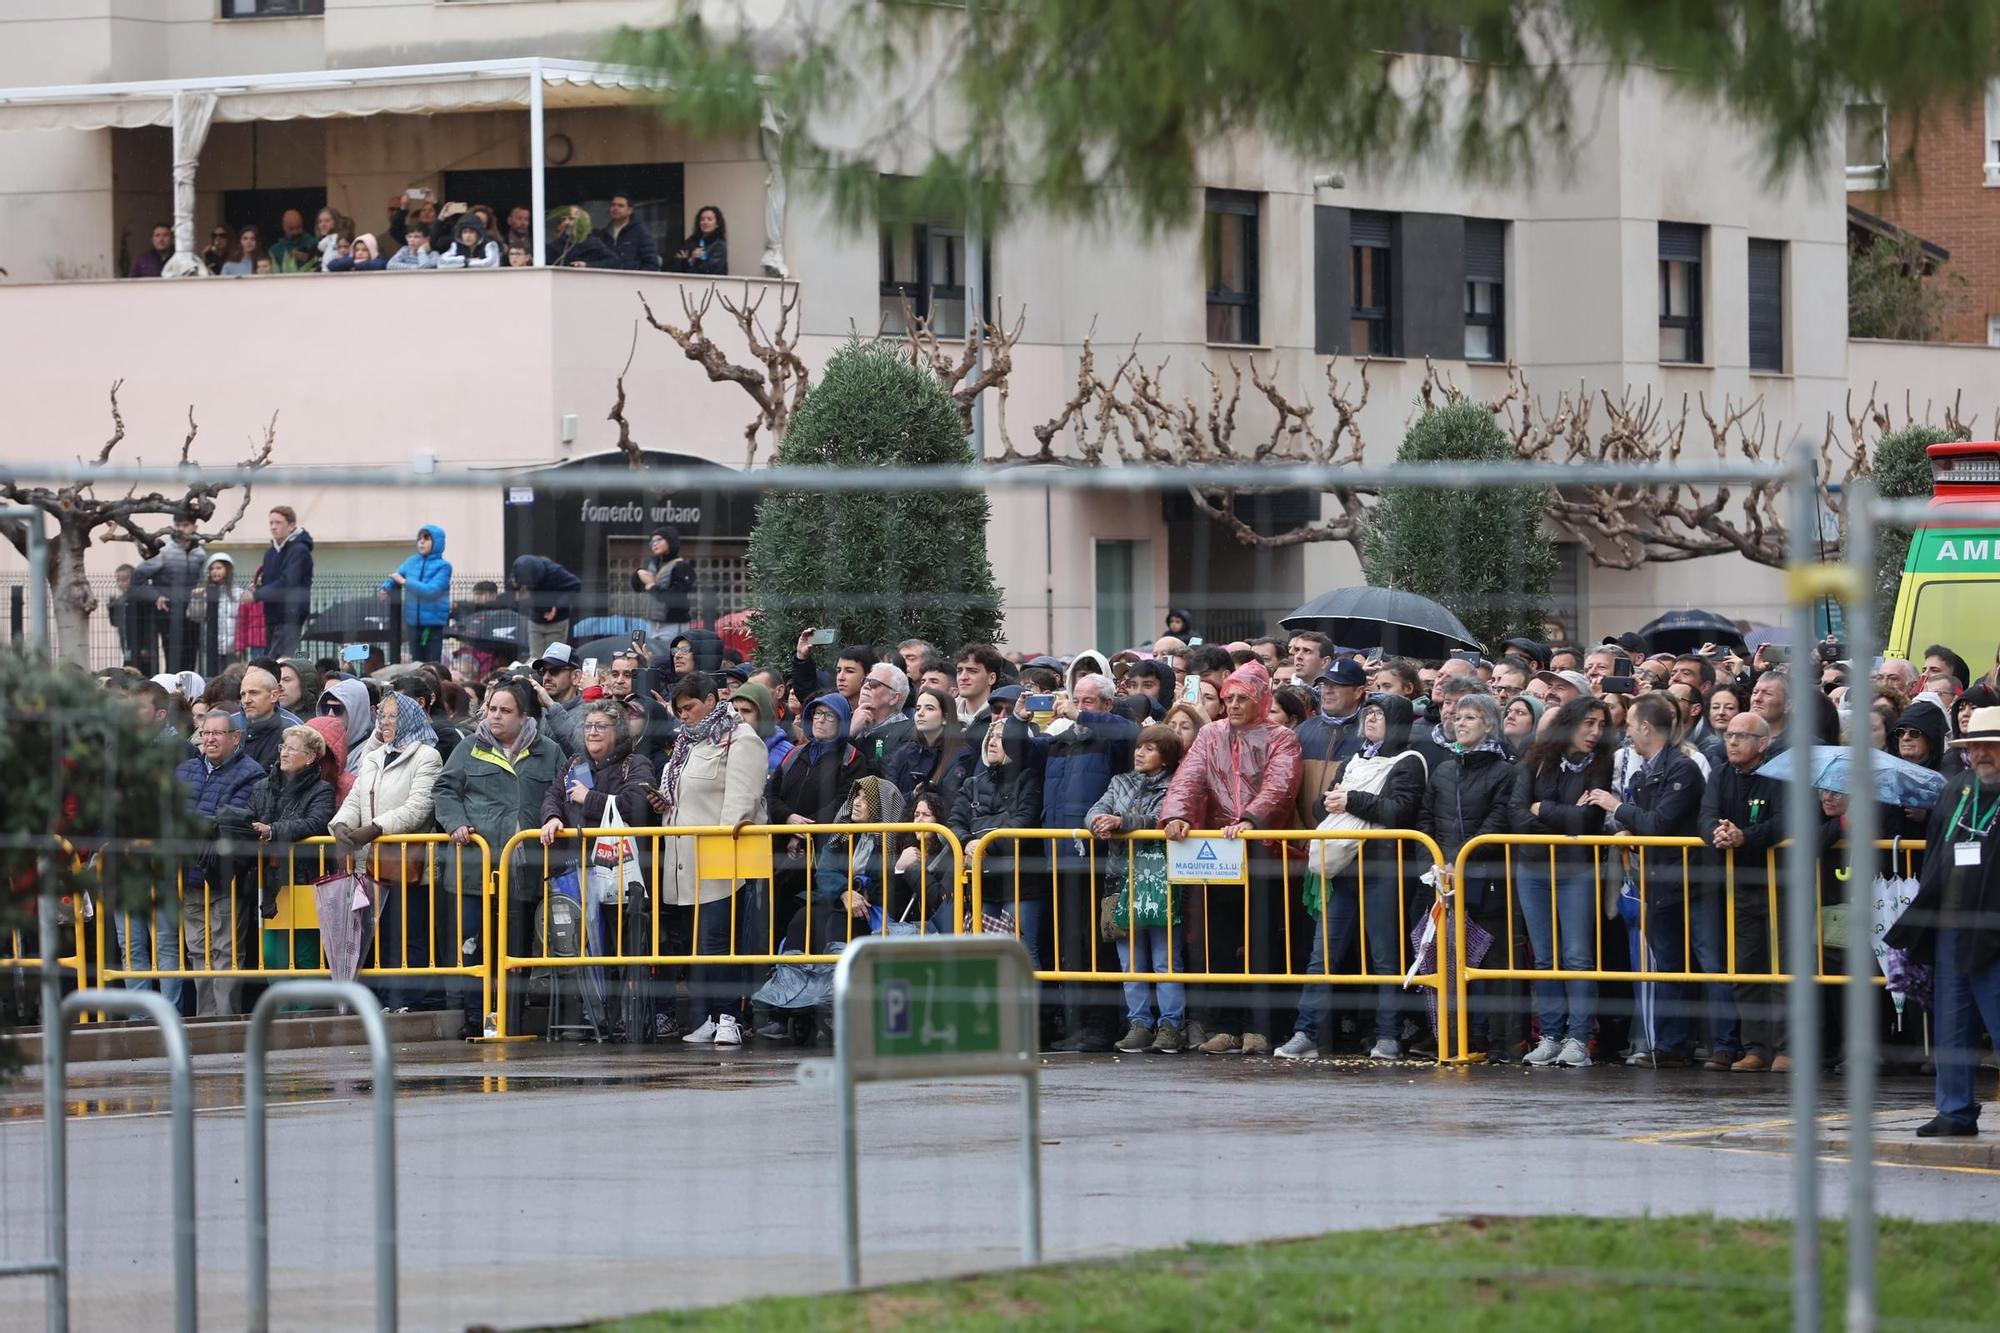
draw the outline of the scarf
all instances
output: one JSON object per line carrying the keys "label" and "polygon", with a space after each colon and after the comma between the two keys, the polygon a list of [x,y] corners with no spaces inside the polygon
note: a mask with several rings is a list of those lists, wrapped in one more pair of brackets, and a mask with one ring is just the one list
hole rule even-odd
{"label": "scarf", "polygon": [[1469,750],[1461,744],[1454,742],[1451,747],[1452,751],[1460,756],[1479,753],[1493,753],[1505,756],[1506,750],[1497,737],[1489,735],[1486,740]]}
{"label": "scarf", "polygon": [[438,737],[423,705],[413,697],[398,693],[393,696],[397,717],[395,738],[386,747],[395,753],[399,753],[418,743],[436,746]]}
{"label": "scarf", "polygon": [[666,818],[672,818],[680,793],[680,781],[694,745],[704,743],[715,744],[727,749],[741,720],[727,703],[719,702],[708,716],[690,726],[683,726],[678,731],[659,787],[666,804]]}
{"label": "scarf", "polygon": [[1440,721],[1433,728],[1431,734],[1432,743],[1443,749],[1452,749],[1456,747],[1455,735],[1448,731],[1445,721]]}
{"label": "scarf", "polygon": [[539,736],[539,724],[536,718],[523,718],[521,730],[515,743],[511,748],[500,743],[492,731],[488,719],[482,718],[476,729],[475,740],[503,754],[511,764],[521,755],[532,747]]}
{"label": "scarf", "polygon": [[1559,762],[1561,770],[1565,773],[1580,773],[1588,767],[1593,757],[1593,753],[1583,753],[1573,757],[1565,756]]}

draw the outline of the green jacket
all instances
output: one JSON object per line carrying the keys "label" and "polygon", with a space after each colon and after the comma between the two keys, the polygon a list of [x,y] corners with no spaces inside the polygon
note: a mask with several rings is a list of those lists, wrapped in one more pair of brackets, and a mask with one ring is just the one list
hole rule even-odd
{"label": "green jacket", "polygon": [[[491,870],[497,877],[502,849],[515,832],[538,827],[541,804],[550,785],[558,779],[565,761],[561,748],[543,733],[511,763],[499,748],[475,737],[457,746],[432,788],[439,827],[448,834],[465,825],[487,841],[493,860]],[[517,874],[510,879],[510,896],[518,901],[539,896],[541,878]],[[479,863],[476,848],[464,853],[463,880],[468,889],[477,882]],[[458,881],[445,877],[443,887],[452,888]],[[441,878],[452,873],[440,865]]]}

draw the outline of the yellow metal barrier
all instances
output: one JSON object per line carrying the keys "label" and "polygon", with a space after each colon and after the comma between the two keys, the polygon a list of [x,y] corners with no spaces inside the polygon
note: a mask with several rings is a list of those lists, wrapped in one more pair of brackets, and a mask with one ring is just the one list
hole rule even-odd
{"label": "yellow metal barrier", "polygon": [[[346,870],[347,860],[330,837],[315,837],[293,845],[291,882],[277,887],[277,916],[263,919],[260,906],[266,887],[266,859],[261,844],[241,843],[238,855],[246,872],[226,898],[206,880],[191,895],[185,871],[174,871],[171,962],[159,956],[165,922],[160,911],[121,913],[116,948],[107,937],[107,910],[98,911],[96,929],[103,985],[139,979],[179,981],[251,981],[328,975],[330,969],[320,944],[312,881]],[[491,1004],[491,850],[476,834],[460,847],[446,833],[387,835],[366,846],[354,863],[384,888],[377,921],[357,975],[364,978],[462,977],[480,982],[482,1013]],[[151,965],[134,965],[134,937],[143,930]],[[477,957],[467,957],[468,926],[475,927],[482,944]],[[249,958],[233,958],[237,942],[247,945]],[[449,897],[441,913],[438,900]]]}
{"label": "yellow metal barrier", "polygon": [[[1452,869],[1453,886],[1464,886],[1472,858],[1484,852],[1488,869],[1497,850],[1502,874],[1493,884],[1503,892],[1505,930],[1494,939],[1493,950],[1505,949],[1504,966],[1493,966],[1491,950],[1482,966],[1465,966],[1467,912],[1453,912],[1454,952],[1459,961],[1452,1005],[1457,1017],[1456,1060],[1470,1060],[1470,985],[1480,981],[1605,981],[1635,983],[1713,985],[1789,983],[1792,975],[1778,966],[1785,952],[1781,939],[1784,920],[1779,901],[1783,854],[1791,844],[1783,841],[1762,853],[1768,966],[1755,972],[1738,971],[1736,851],[1715,849],[1699,838],[1608,835],[1482,834],[1465,842]],[[1566,969],[1561,966],[1561,914],[1556,905],[1561,850],[1590,851],[1595,927],[1592,956],[1602,962],[1606,922],[1622,932],[1627,927],[1615,901],[1629,877],[1635,890],[1642,948],[1652,939],[1647,927],[1654,900],[1677,893],[1682,968]],[[1551,968],[1534,967],[1517,956],[1515,923],[1521,920],[1515,885],[1519,849],[1538,849],[1547,856]],[[1693,916],[1696,894],[1720,888],[1725,969],[1714,973],[1695,970]],[[1826,973],[1824,905],[1815,903],[1815,981],[1827,985],[1844,983],[1847,973]],[[1653,891],[1645,850],[1678,852],[1678,869],[1657,894]],[[1924,843],[1901,839],[1878,841],[1877,848],[1903,858],[1896,871],[1913,877]],[[1605,876],[1606,851],[1618,853],[1614,875]],[[1844,886],[1847,870],[1834,872]]]}
{"label": "yellow metal barrier", "polygon": [[[518,972],[574,968],[738,967],[757,964],[838,962],[829,948],[870,932],[854,928],[867,908],[922,928],[959,933],[965,929],[964,852],[955,836],[941,825],[917,823],[846,823],[725,826],[670,826],[562,829],[553,846],[541,843],[538,828],[517,833],[501,850],[496,894],[497,991],[494,1010],[499,1040],[529,1039],[515,1032],[509,994]],[[663,872],[663,844],[686,841],[693,883],[729,882],[728,898],[702,903],[698,886],[688,907],[688,952],[662,950],[664,880],[681,872],[681,850]],[[900,905],[894,901],[895,866],[888,864],[873,887],[855,880],[851,840],[865,835],[910,837],[917,840],[916,893]],[[841,939],[833,940],[814,923],[831,909],[810,910],[823,852],[819,843],[828,837],[847,841],[846,896],[856,894]],[[599,913],[597,934],[610,936],[620,947],[594,950],[587,946],[592,922],[585,913],[582,940],[574,954],[553,953],[557,881],[572,869],[578,872],[577,902]],[[620,892],[614,902],[597,903],[582,864],[595,854],[600,839],[617,847],[616,860],[599,864],[616,887],[636,883],[644,889],[641,900]],[[729,951],[701,952],[703,915],[727,911]],[[762,884],[762,940],[746,940],[742,902],[751,886]],[[782,911],[802,925],[799,951],[781,952]],[[945,883],[937,883],[929,864],[940,849],[951,855]],[[540,887],[515,902],[514,882],[525,873]],[[625,841],[633,843],[634,860],[626,860]],[[588,857],[578,850],[579,843],[591,846]]]}
{"label": "yellow metal barrier", "polygon": [[[1099,844],[1165,842],[1162,830],[1143,830],[1099,839],[1087,829],[995,829],[975,839],[969,851],[973,930],[981,930],[993,908],[1009,911],[1014,932],[1039,959],[1039,942],[1022,935],[1023,905],[1046,900],[1055,951],[1055,963],[1064,960],[1062,895],[1066,875],[1090,894],[1088,968],[1038,967],[1037,978],[1047,981],[1169,983],[1280,986],[1298,983],[1355,986],[1422,985],[1437,997],[1439,1034],[1446,1034],[1450,1000],[1440,967],[1410,976],[1415,960],[1410,934],[1440,897],[1419,884],[1425,872],[1444,863],[1440,847],[1417,830],[1252,830],[1242,836],[1246,842],[1267,847],[1263,869],[1250,869],[1251,888],[1241,894],[1241,921],[1236,921],[1233,902],[1226,932],[1217,932],[1210,886],[1187,886],[1184,914],[1197,918],[1171,928],[1198,955],[1199,965],[1175,969],[1170,949],[1167,970],[1126,969],[1099,956]],[[1326,948],[1318,968],[1306,965],[1313,939],[1331,934],[1331,903],[1351,892],[1354,900],[1353,932],[1360,949],[1360,971],[1342,973]],[[1367,887],[1396,884],[1396,959],[1370,957]],[[1353,863],[1336,871],[1334,885],[1323,884],[1317,913],[1302,907],[1308,871],[1319,860],[1312,847],[1337,843],[1355,844]],[[1124,876],[1127,957],[1139,962],[1138,927],[1134,925],[1135,859],[1127,855]],[[1014,854],[997,895],[987,885],[987,864],[997,843],[1013,842]],[[1217,957],[1213,942],[1219,933],[1235,939],[1240,926],[1242,968]],[[1280,970],[1253,968],[1256,953],[1282,958]],[[1256,885],[1261,882],[1277,895],[1276,902],[1256,902]],[[1268,938],[1258,939],[1253,915],[1265,918]],[[1188,839],[1221,839],[1221,833],[1192,831]],[[1169,920],[1177,886],[1168,885]],[[1022,848],[1046,843],[1031,859]],[[1064,866],[1065,844],[1071,845],[1069,866]]]}

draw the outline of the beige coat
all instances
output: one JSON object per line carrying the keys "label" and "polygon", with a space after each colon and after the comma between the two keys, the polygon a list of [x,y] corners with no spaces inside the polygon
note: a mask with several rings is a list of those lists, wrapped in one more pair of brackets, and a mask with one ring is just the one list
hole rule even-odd
{"label": "beige coat", "polygon": [[[739,724],[728,747],[706,744],[694,746],[679,780],[679,796],[672,817],[665,821],[668,827],[733,826],[741,821],[764,823],[766,816],[765,790],[768,772],[767,747],[749,724]],[[737,890],[738,882],[727,879],[697,880],[697,849],[693,837],[664,837],[661,852],[661,902],[675,906],[688,906],[727,899]]]}
{"label": "beige coat", "polygon": [[385,835],[432,832],[435,828],[433,786],[443,764],[434,746],[415,743],[396,756],[396,763],[384,767],[392,752],[371,739],[358,769],[354,783],[331,824],[355,827],[376,823]]}

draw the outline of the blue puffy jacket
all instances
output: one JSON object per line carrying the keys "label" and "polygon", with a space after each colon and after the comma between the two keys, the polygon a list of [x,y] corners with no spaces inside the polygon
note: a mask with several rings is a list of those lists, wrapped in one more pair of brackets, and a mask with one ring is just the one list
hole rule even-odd
{"label": "blue puffy jacket", "polygon": [[1080,828],[1089,810],[1106,791],[1114,775],[1131,770],[1139,729],[1135,724],[1117,713],[1080,713],[1074,724],[1057,735],[1040,738],[1038,745],[1045,752],[1042,799],[1044,826],[1051,828]]}
{"label": "blue puffy jacket", "polygon": [[[176,768],[176,775],[187,790],[190,810],[203,822],[204,832],[213,835],[218,831],[217,814],[225,807],[247,807],[250,803],[250,793],[265,776],[263,768],[240,746],[228,760],[212,769],[204,757],[187,759]],[[189,882],[202,882],[217,869],[214,851],[211,847],[199,857],[190,861],[187,867]]]}
{"label": "blue puffy jacket", "polygon": [[[429,556],[414,553],[405,559],[395,572],[403,578],[405,599],[404,614],[405,624],[417,627],[442,627],[449,619],[451,602],[450,585],[453,573],[451,564],[443,558],[446,540],[443,528],[428,523],[419,528],[420,534],[429,534],[434,545]],[[394,583],[393,577],[384,581],[383,589],[390,589]]]}

